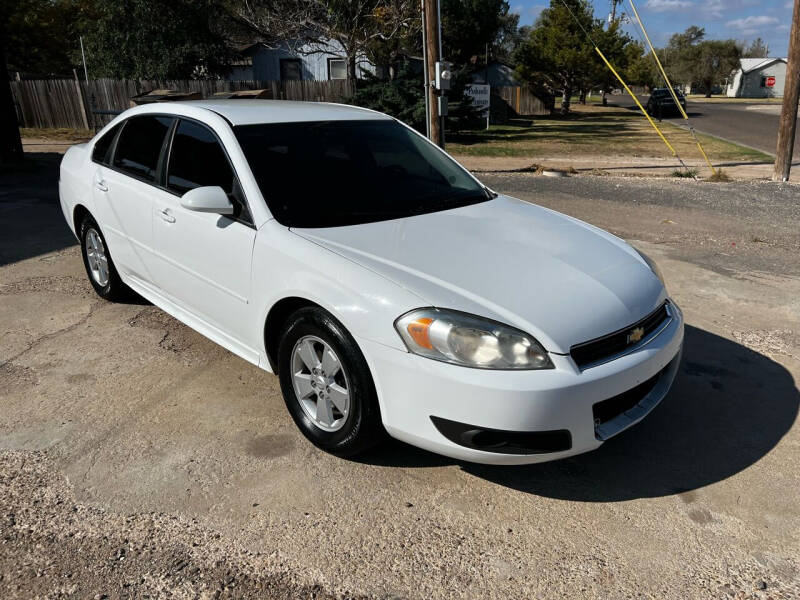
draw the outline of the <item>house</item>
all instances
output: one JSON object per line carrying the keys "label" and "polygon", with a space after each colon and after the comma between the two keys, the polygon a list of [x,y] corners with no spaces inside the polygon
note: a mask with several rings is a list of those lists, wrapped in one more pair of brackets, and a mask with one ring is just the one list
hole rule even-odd
{"label": "house", "polygon": [[728,97],[762,98],[783,96],[786,72],[787,58],[741,58],[740,67],[733,72],[728,80],[725,92]]}
{"label": "house", "polygon": [[488,83],[491,87],[508,86],[516,86],[520,85],[515,76],[513,67],[499,61],[490,61],[487,66],[477,68],[471,76],[472,82],[478,84],[483,84]]}
{"label": "house", "polygon": [[[321,81],[347,78],[347,61],[340,45],[332,40],[323,46],[311,46],[307,44],[299,44],[285,43],[273,48],[259,42],[244,47],[239,50],[239,57],[231,63],[229,75],[225,78],[232,81],[252,80],[263,81],[292,81],[301,80]],[[362,56],[357,62],[356,68],[357,76],[361,76],[365,72],[375,73],[377,68]]]}

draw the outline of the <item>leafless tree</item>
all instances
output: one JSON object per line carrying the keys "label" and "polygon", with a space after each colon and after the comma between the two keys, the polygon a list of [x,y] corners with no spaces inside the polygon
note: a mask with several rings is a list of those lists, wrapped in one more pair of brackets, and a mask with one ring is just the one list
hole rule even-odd
{"label": "leafless tree", "polygon": [[271,47],[287,45],[295,52],[309,54],[341,50],[347,61],[347,78],[355,80],[357,63],[369,55],[378,55],[376,44],[388,44],[419,30],[420,10],[419,0],[247,0],[232,5],[231,11],[235,19],[261,41]]}

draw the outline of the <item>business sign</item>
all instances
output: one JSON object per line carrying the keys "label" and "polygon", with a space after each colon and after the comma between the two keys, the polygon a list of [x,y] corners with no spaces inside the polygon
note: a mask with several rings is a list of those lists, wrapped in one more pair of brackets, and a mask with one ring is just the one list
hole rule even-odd
{"label": "business sign", "polygon": [[765,80],[765,86],[769,88],[771,88],[775,86],[775,84],[776,80],[774,76],[767,76]]}
{"label": "business sign", "polygon": [[484,84],[470,84],[465,86],[465,95],[472,99],[472,105],[478,109],[482,117],[488,116],[490,105],[490,85]]}

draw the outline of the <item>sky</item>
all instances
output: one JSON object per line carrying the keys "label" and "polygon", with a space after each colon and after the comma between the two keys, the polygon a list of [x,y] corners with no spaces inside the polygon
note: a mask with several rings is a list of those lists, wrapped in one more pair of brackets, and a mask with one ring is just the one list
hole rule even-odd
{"label": "sky", "polygon": [[[683,31],[692,24],[706,29],[706,39],[734,39],[749,42],[760,36],[768,44],[770,56],[786,57],[793,4],[791,0],[633,0],[653,43],[656,47],[665,45],[672,34]],[[543,8],[549,6],[549,0],[508,0],[512,11],[520,15],[520,24],[524,25],[533,23]],[[592,0],[596,18],[607,18],[610,11],[610,0]],[[624,0],[617,10],[627,14],[632,13],[628,0]],[[625,27],[634,39],[639,39],[631,25]]]}

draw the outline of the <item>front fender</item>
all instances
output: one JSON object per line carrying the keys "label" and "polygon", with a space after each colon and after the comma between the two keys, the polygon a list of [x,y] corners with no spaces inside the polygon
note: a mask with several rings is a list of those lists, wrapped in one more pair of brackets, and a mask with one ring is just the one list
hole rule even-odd
{"label": "front fender", "polygon": [[[253,260],[253,298],[259,300],[258,312],[260,323],[265,324],[268,313],[277,302],[290,297],[302,298],[320,306],[335,316],[354,337],[367,339],[402,351],[406,348],[392,325],[396,318],[411,309],[424,305],[423,300],[417,295],[356,263],[295,234],[272,219],[261,228],[256,239]],[[258,346],[266,357],[265,341],[261,340]],[[267,336],[275,333],[266,331]]]}

